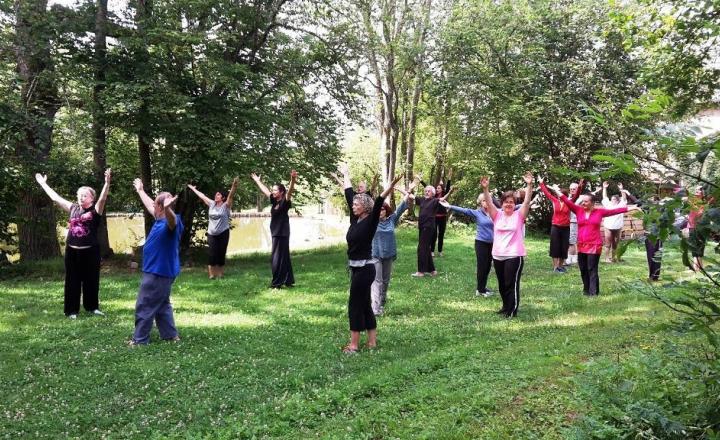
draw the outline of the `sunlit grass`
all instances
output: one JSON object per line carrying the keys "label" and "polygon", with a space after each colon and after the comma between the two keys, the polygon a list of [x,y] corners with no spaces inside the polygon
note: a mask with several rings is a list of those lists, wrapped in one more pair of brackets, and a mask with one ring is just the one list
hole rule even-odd
{"label": "sunlit grass", "polygon": [[[576,400],[572,378],[588,362],[605,358],[614,359],[636,347],[654,347],[669,336],[656,330],[670,316],[665,308],[633,288],[624,288],[645,278],[644,252],[631,247],[624,264],[601,265],[601,296],[584,298],[577,268],[564,275],[552,274],[545,239],[528,238],[529,253],[522,280],[520,314],[514,321],[498,317],[499,297],[476,298],[472,228],[451,229],[446,241],[445,257],[436,259],[440,276],[416,280],[409,275],[415,270],[416,229],[403,228],[385,316],[378,318],[379,349],[348,357],[338,350],[347,342],[347,299],[349,282],[343,246],[292,254],[297,281],[294,289],[269,290],[270,269],[267,254],[230,258],[226,278],[211,281],[199,261],[184,270],[173,286],[173,304],[182,342],[163,343],[154,331],[149,347],[128,348],[124,343],[133,331],[135,300],[141,274],[118,269],[102,275],[101,304],[107,316],[101,319],[83,312],[75,322],[62,316],[62,262],[49,262],[0,282],[0,433],[8,437],[219,438],[567,438],[568,428],[586,405]],[[677,261],[669,261],[662,270],[687,276]],[[493,271],[489,288],[497,289]]]}

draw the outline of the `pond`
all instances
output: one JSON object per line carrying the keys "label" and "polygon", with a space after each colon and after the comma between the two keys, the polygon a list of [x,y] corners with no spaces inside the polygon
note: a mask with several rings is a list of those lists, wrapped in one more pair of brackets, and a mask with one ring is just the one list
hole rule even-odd
{"label": "pond", "polygon": [[[305,216],[301,217],[290,217],[290,250],[306,249],[329,246],[345,242],[345,236],[349,222],[347,218],[343,219],[337,216]],[[227,255],[257,252],[267,252],[271,251],[270,217],[241,216],[233,218]],[[117,216],[108,217],[108,229],[110,244],[114,251],[120,253],[131,253],[131,249],[144,241],[143,215]],[[207,231],[201,230],[195,234],[199,237],[204,237]]]}

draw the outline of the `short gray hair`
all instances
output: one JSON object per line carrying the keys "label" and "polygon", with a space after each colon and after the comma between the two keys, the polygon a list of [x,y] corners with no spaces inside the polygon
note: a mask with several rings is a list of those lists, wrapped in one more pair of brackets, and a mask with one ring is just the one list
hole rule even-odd
{"label": "short gray hair", "polygon": [[94,189],[88,186],[82,186],[78,188],[77,192],[78,196],[81,192],[86,191],[93,197],[93,200],[97,199],[96,198],[96,193]]}
{"label": "short gray hair", "polygon": [[353,199],[353,203],[358,202],[363,208],[364,212],[370,213],[372,211],[374,204],[373,200],[368,194],[363,193],[355,195]]}
{"label": "short gray hair", "polygon": [[429,185],[425,187],[425,191],[430,190],[431,190],[432,195],[435,196],[436,194],[436,190],[434,186]]}

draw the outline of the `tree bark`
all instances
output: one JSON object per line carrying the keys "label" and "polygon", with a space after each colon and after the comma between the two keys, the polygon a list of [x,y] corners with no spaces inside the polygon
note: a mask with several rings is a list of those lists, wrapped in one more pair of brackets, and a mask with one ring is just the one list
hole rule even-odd
{"label": "tree bark", "polygon": [[[147,102],[143,101],[138,112],[137,121],[137,136],[140,172],[140,178],[147,193],[152,195],[152,178],[151,155],[152,138],[149,127],[149,114]],[[139,42],[136,57],[138,65],[138,71],[143,75],[139,80],[146,80],[145,76],[150,69],[148,65],[149,56],[147,46],[147,32],[146,23],[150,17],[152,4],[151,0],[137,0],[135,20]],[[154,214],[143,210],[146,236],[150,231],[154,222]]]}
{"label": "tree bark", "polygon": [[[94,142],[93,149],[94,177],[99,190],[104,184],[104,172],[107,167],[106,152],[106,125],[105,112],[102,101],[102,96],[105,89],[107,51],[106,47],[107,29],[107,0],[97,0],[96,6],[94,52],[94,80],[92,101],[93,117],[92,126]],[[98,228],[98,236],[101,258],[107,258],[113,255],[113,251],[110,246],[108,235],[106,209]]]}
{"label": "tree bark", "polygon": [[[46,163],[52,146],[52,134],[55,115],[60,107],[60,102],[54,76],[54,66],[50,51],[52,35],[52,28],[46,15],[47,0],[15,0],[14,11],[16,16],[15,41],[16,70],[21,84],[22,106],[20,110],[26,118],[23,136],[16,145],[16,155],[24,165],[28,175],[32,174]],[[55,210],[49,198],[33,183],[27,182],[29,186],[23,193],[17,206],[19,250],[23,260],[39,260],[60,255],[56,226]]]}

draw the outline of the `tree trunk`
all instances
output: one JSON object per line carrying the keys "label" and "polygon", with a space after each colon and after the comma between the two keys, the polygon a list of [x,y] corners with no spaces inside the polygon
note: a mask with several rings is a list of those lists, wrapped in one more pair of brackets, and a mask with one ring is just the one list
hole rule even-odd
{"label": "tree trunk", "polygon": [[[21,85],[22,105],[21,111],[26,117],[24,133],[16,145],[16,155],[24,165],[28,175],[32,175],[35,170],[40,171],[46,163],[52,146],[52,134],[55,114],[61,108],[54,76],[54,68],[50,52],[52,31],[46,17],[47,0],[17,0],[14,5],[16,20],[16,35],[15,44],[16,68]],[[55,211],[51,202],[46,195],[39,191],[37,185],[28,183],[17,207],[19,248],[22,260],[38,260],[60,255],[56,227]]]}
{"label": "tree trunk", "polygon": [[[141,105],[138,113],[137,122],[137,131],[140,177],[146,192],[152,195],[152,180],[151,157],[152,136],[149,132],[149,122],[150,116],[148,110],[148,104],[144,101]],[[149,70],[149,56],[147,48],[147,35],[146,22],[150,19],[152,0],[138,0],[135,18],[138,37],[140,41],[140,46],[137,50],[136,57],[138,66],[137,69],[142,76],[141,80],[146,80],[145,76]],[[145,229],[146,237],[150,230],[154,222],[154,214],[143,210],[145,223]]]}
{"label": "tree trunk", "polygon": [[[102,96],[105,89],[106,54],[107,20],[107,0],[97,0],[97,8],[95,20],[94,67],[93,106],[93,117],[92,126],[94,141],[93,156],[95,180],[99,190],[104,184],[104,172],[107,167],[106,154],[106,127],[105,112],[102,102]],[[108,235],[106,209],[98,228],[98,236],[101,258],[107,258],[113,255],[113,251],[110,247]]]}

